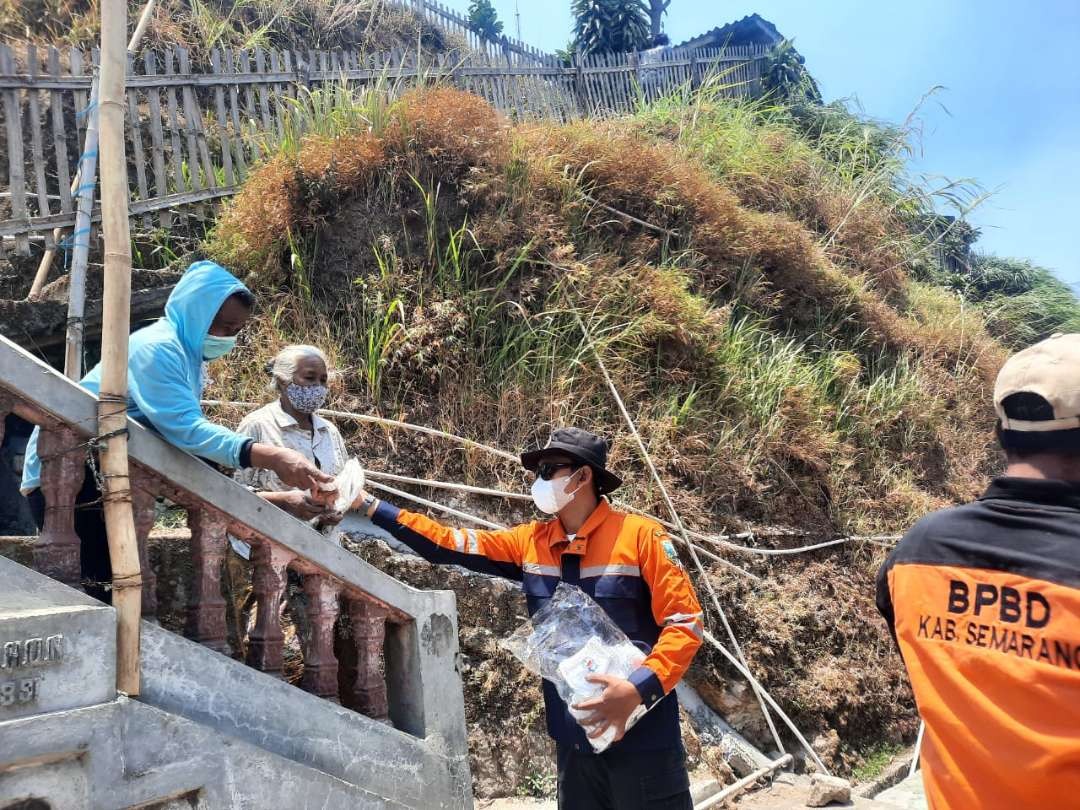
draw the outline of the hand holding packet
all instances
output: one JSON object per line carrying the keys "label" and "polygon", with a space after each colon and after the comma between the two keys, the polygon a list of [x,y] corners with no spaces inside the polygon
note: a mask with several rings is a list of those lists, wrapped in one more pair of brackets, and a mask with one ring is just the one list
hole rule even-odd
{"label": "hand holding packet", "polygon": [[[633,644],[600,606],[579,588],[560,582],[550,602],[502,643],[528,669],[552,682],[568,707],[600,695],[604,686],[587,680],[588,676],[606,674],[625,679],[641,665],[646,655]],[[611,745],[617,732],[612,726],[599,737],[589,740],[597,754]],[[626,729],[631,728],[647,711],[643,705],[637,707],[626,723]],[[571,713],[580,723],[592,713],[570,709]]]}

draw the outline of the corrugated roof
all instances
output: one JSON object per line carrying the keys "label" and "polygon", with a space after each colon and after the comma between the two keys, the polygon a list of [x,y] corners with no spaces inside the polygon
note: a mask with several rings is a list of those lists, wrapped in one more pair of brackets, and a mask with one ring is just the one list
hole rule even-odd
{"label": "corrugated roof", "polygon": [[756,13],[754,13],[739,20],[711,30],[680,44],[676,48],[720,47],[725,45],[736,46],[759,44],[771,46],[781,43],[784,38],[773,24]]}

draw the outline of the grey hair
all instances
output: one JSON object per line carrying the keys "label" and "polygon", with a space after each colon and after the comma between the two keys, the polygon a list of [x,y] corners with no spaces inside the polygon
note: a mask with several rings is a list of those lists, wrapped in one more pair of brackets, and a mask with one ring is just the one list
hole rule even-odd
{"label": "grey hair", "polygon": [[326,367],[329,375],[330,365],[324,352],[315,346],[307,345],[291,345],[282,349],[267,366],[267,370],[271,376],[268,388],[276,393],[279,382],[287,385],[292,382],[299,362],[304,359],[320,359]]}

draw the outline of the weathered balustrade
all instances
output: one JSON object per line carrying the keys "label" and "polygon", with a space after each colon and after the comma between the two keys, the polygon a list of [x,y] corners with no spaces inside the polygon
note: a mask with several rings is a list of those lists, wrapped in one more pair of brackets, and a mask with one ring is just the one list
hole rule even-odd
{"label": "weathered balustrade", "polygon": [[[302,575],[306,618],[301,638],[304,667],[301,688],[418,737],[433,739],[448,756],[464,763],[465,742],[460,681],[456,672],[456,614],[452,593],[417,591],[391,578],[196,459],[173,448],[148,429],[129,420],[129,451],[132,461],[132,495],[144,587],[144,616],[151,619],[157,614],[155,579],[146,550],[158,496],[179,504],[188,511],[193,566],[184,634],[212,649],[244,659],[251,668],[282,678],[284,641],[280,620],[290,567]],[[35,568],[76,587],[80,579],[80,545],[75,530],[75,503],[84,482],[88,448],[95,425],[95,398],[0,336],[0,411],[14,413],[41,426],[42,490],[46,505],[45,523],[34,549]],[[226,629],[227,602],[221,585],[230,534],[251,544],[252,588],[256,606],[254,623],[242,650],[229,650]]]}

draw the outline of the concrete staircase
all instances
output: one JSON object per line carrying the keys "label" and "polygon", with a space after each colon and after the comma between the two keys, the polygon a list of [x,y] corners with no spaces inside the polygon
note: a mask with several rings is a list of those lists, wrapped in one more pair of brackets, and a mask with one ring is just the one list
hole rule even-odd
{"label": "concrete staircase", "polygon": [[148,689],[136,700],[115,692],[115,615],[113,609],[7,559],[0,558],[0,655],[0,808],[35,797],[56,810],[78,810],[180,806],[204,808],[461,808],[461,794],[445,764],[414,737],[313,696],[149,623],[143,623],[143,677]]}
{"label": "concrete staircase", "polygon": [[[154,578],[145,554],[156,494],[187,508],[194,569],[189,580],[185,638],[148,621],[142,624],[142,692],[136,700],[115,692],[115,611],[78,591],[80,546],[72,528],[74,494],[81,485],[86,440],[94,426],[95,398],[0,336],[0,411],[13,412],[43,427],[45,527],[28,550],[34,571],[0,556],[0,805],[65,810],[135,808],[408,808],[412,810],[464,810],[472,807],[461,685],[457,669],[456,610],[453,593],[415,590],[374,568],[131,420],[129,444],[144,583],[144,615],[155,616]],[[229,656],[220,576],[229,533],[252,544],[257,621],[245,643],[246,664]],[[305,644],[303,690],[283,681],[279,615],[287,568],[302,573],[311,632]],[[336,655],[334,627],[341,613],[350,630],[343,656]]]}

